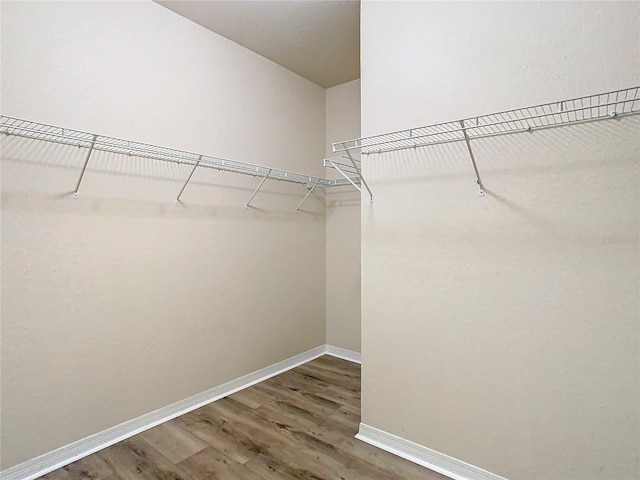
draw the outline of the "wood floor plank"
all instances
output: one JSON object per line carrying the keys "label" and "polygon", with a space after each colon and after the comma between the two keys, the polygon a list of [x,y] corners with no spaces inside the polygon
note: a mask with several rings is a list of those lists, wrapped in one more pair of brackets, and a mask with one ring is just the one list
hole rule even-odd
{"label": "wood floor plank", "polygon": [[180,422],[171,420],[146,431],[139,435],[160,453],[169,460],[175,464],[204,449],[209,445],[183,428]]}
{"label": "wood floor plank", "polygon": [[224,421],[223,431],[229,435],[241,441],[244,446],[251,452],[255,454],[265,453],[270,445],[279,449],[296,448],[291,438],[282,431],[287,425],[280,423],[277,418],[262,413],[264,406],[254,410],[245,410],[245,407],[232,400],[226,399],[211,406],[210,413]]}
{"label": "wood floor plank", "polygon": [[321,392],[317,393],[317,395],[328,400],[330,400],[343,405],[348,405],[354,408],[360,408],[361,400],[360,392],[354,392],[334,385],[330,385]]}
{"label": "wood floor plank", "polygon": [[316,395],[322,392],[332,384],[322,382],[318,378],[314,378],[308,375],[304,375],[297,372],[292,372],[290,376],[286,377],[275,377],[264,383],[260,384],[260,388],[264,388],[269,387],[283,390],[285,394],[297,393],[304,396]]}
{"label": "wood floor plank", "polygon": [[316,366],[334,371],[341,374],[345,373],[360,378],[361,374],[361,367],[358,363],[347,362],[341,359],[326,355],[307,363],[307,365]]}
{"label": "wood floor plank", "polygon": [[263,480],[258,475],[243,467],[213,447],[208,447],[184,460],[177,465],[180,471],[192,479],[203,479],[212,480],[216,479],[225,480]]}
{"label": "wood floor plank", "polygon": [[[309,410],[320,415],[330,415],[340,408],[342,404],[326,398],[320,395],[306,391],[299,387],[296,387],[274,381],[274,382],[253,387],[269,394],[271,401],[276,400],[281,400],[296,404],[302,404]],[[264,402],[263,404],[271,402]]]}
{"label": "wood floor plank", "polygon": [[42,480],[73,480],[77,479],[90,480],[119,480],[112,468],[103,460],[98,455],[91,455],[68,465],[42,477]]}
{"label": "wood floor plank", "polygon": [[176,466],[158,452],[154,448],[138,435],[118,443],[101,451],[96,454],[112,468],[121,480],[190,480],[189,478],[180,474]]}
{"label": "wood floor plank", "polygon": [[[263,406],[250,412],[243,411],[243,407],[230,400],[213,406],[220,416],[228,421],[228,432],[237,438],[245,437],[245,442],[259,442],[259,446],[251,449],[257,453],[256,458],[247,463],[248,467],[263,475],[267,474],[267,478],[325,478],[325,475],[330,474],[327,478],[340,478],[339,471],[346,470],[345,463],[338,462],[331,456],[335,454],[328,443],[311,435],[305,436],[303,430],[318,423],[317,419],[310,423],[307,419],[289,415],[279,416],[273,407]],[[355,479],[375,479],[379,477],[368,468],[348,472]],[[323,451],[317,450],[319,445],[324,446]]]}
{"label": "wood floor plank", "polygon": [[445,477],[355,439],[360,421],[360,365],[324,355],[315,360],[210,404],[114,445],[45,476],[46,480],[314,480],[445,480]]}
{"label": "wood floor plank", "polygon": [[310,433],[316,437],[328,441],[333,441],[351,433],[348,428],[336,422],[331,423],[327,417],[316,414],[304,408],[292,403],[280,401],[275,401],[271,404],[265,405],[256,410],[256,414],[261,416],[271,422],[271,424],[281,429],[284,427],[294,428],[298,431],[305,431]]}
{"label": "wood floor plank", "polygon": [[264,419],[275,419],[281,433],[288,435],[290,444],[297,445],[299,452],[313,452],[316,461],[307,462],[308,465],[314,465],[318,463],[322,466],[320,472],[327,472],[331,471],[349,473],[345,478],[360,479],[397,478],[397,475],[386,472],[362,458],[350,455],[348,451],[339,448],[341,441],[345,438],[352,438],[358,430],[351,427],[345,427],[337,422],[332,422],[330,418],[319,417],[311,413],[282,402],[274,402],[276,405],[265,405],[256,410],[255,414],[264,414]]}
{"label": "wood floor plank", "polygon": [[401,478],[406,479],[441,480],[446,479],[443,476],[411,462],[402,459],[390,453],[358,440],[354,438],[347,438],[340,443],[339,448],[349,452],[349,454],[378,467]]}
{"label": "wood floor plank", "polygon": [[238,463],[244,464],[254,456],[241,446],[236,439],[228,435],[222,427],[226,423],[217,421],[203,409],[199,409],[194,412],[174,419],[182,424],[183,428],[190,432],[195,436],[233,460]]}
{"label": "wood floor plank", "polygon": [[[392,479],[397,477],[381,471],[375,466],[359,458],[352,458],[346,452],[335,449],[334,445],[343,438],[335,432],[341,428],[331,428],[323,418],[286,402],[276,401],[251,412],[251,421],[237,412],[231,415],[227,410],[227,417],[235,428],[254,439],[259,439],[269,446],[262,456],[262,462],[274,468],[278,464],[278,471],[284,475],[303,475],[299,478],[314,478],[311,474],[321,479],[323,474],[332,473],[331,478],[339,478],[339,472],[349,473],[345,478],[358,479]],[[295,452],[294,457],[287,457],[285,452]],[[272,446],[277,446],[277,453],[273,455]],[[283,465],[293,467],[293,470],[284,468]],[[226,406],[233,409],[233,403]]]}
{"label": "wood floor plank", "polygon": [[268,402],[272,397],[254,386],[249,388],[242,390],[233,394],[228,397],[245,405],[250,408],[254,409]]}
{"label": "wood floor plank", "polygon": [[312,379],[324,382],[331,385],[336,385],[355,392],[359,392],[361,383],[360,378],[346,373],[342,374],[336,373],[330,370],[320,368],[314,365],[305,364],[297,367],[299,372],[303,373]]}
{"label": "wood floor plank", "polygon": [[341,478],[341,472],[345,470],[344,466],[338,462],[326,451],[317,450],[317,445],[325,443],[314,438],[305,441],[301,441],[302,432],[291,426],[281,424],[277,431],[265,429],[249,422],[236,421],[230,428],[236,436],[244,435],[249,438],[261,440],[263,448],[254,459],[245,464],[254,471],[268,478],[289,479],[318,479]]}
{"label": "wood floor plank", "polygon": [[355,364],[346,365],[341,362],[345,362],[339,359],[326,356],[316,359],[301,366],[310,369],[315,369],[331,373],[335,375],[355,378],[359,380],[361,377],[361,370],[359,365]]}
{"label": "wood floor plank", "polygon": [[247,470],[258,476],[263,480],[327,480],[326,478],[318,477],[313,473],[307,470],[295,469],[275,459],[259,457],[247,463],[246,466]]}
{"label": "wood floor plank", "polygon": [[329,416],[328,421],[332,423],[336,423],[341,425],[345,428],[354,436],[358,431],[361,418],[360,411],[353,408],[347,405],[345,405]]}
{"label": "wood floor plank", "polygon": [[228,419],[222,428],[225,433],[239,442],[242,448],[254,455],[244,466],[254,474],[267,479],[278,479],[323,478],[309,468],[314,463],[314,459],[307,453],[301,451],[294,438],[288,435],[279,428],[272,428],[270,420],[257,416],[254,411],[243,413],[241,408],[232,401],[219,408],[220,415]]}

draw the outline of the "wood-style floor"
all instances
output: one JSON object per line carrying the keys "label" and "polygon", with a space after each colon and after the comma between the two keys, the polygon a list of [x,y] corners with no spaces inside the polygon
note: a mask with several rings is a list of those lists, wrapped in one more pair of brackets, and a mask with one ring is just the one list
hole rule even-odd
{"label": "wood-style floor", "polygon": [[132,437],[42,477],[47,480],[147,480],[151,479],[174,480],[220,479],[225,480],[351,480],[408,479],[441,480],[445,477],[355,439],[360,419],[360,365],[327,356],[315,360]]}

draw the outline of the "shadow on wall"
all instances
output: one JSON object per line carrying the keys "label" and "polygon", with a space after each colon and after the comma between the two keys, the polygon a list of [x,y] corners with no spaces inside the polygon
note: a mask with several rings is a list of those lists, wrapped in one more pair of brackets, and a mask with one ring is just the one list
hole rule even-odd
{"label": "shadow on wall", "polygon": [[[479,198],[473,168],[465,142],[429,146],[414,150],[404,150],[368,156],[363,165],[363,173],[372,186],[376,200],[364,213],[368,231],[376,230],[379,218],[384,218],[384,234],[393,235],[394,228],[400,228],[423,240],[423,235],[437,235],[464,243],[471,233],[477,238],[488,238],[491,231],[499,230],[508,235],[496,214],[501,208],[511,213],[510,218],[526,228],[521,231],[540,239],[564,238],[568,244],[585,241],[616,233],[602,230],[608,222],[607,215],[614,214],[624,216],[627,230],[637,221],[630,217],[625,205],[637,203],[640,189],[637,174],[640,170],[640,115],[623,118],[472,140],[471,144],[486,194],[485,198]],[[440,231],[447,215],[464,216],[466,225]],[[589,202],[596,202],[600,207],[595,211],[585,208]],[[572,214],[568,213],[567,202],[575,206]],[[590,222],[584,222],[580,215],[591,215]],[[404,210],[413,212],[410,220]],[[562,213],[554,212],[559,206]],[[635,176],[624,172],[636,172]]]}
{"label": "shadow on wall", "polygon": [[548,235],[553,236],[557,235],[556,229],[551,222],[547,221],[544,217],[536,214],[531,210],[519,205],[496,193],[485,187],[484,190],[486,194],[513,213],[518,216],[525,219],[529,224]]}
{"label": "shadow on wall", "polygon": [[[305,186],[279,181],[266,182],[247,210],[245,205],[260,182],[260,178],[205,167],[197,169],[184,192],[179,206],[175,206],[175,198],[189,175],[192,165],[175,163],[100,151],[93,151],[80,190],[80,198],[73,207],[77,213],[149,217],[217,218],[223,220],[244,220],[248,218],[265,221],[316,221],[324,216],[324,193],[314,191],[297,212],[295,208],[307,192]],[[11,136],[2,136],[2,163],[6,167],[2,182],[2,195],[3,207],[42,211],[42,205],[53,211],[71,199],[88,150],[83,148]]]}
{"label": "shadow on wall", "polygon": [[349,207],[356,206],[360,206],[361,204],[360,195],[358,191],[358,198],[349,199],[341,200],[327,200],[327,208]]}
{"label": "shadow on wall", "polygon": [[[279,223],[283,222],[296,223],[311,223],[322,220],[325,216],[321,213],[301,209],[297,212],[277,211],[251,206],[247,210],[242,206],[208,206],[201,204],[191,204],[182,202],[179,207],[170,202],[163,204],[157,202],[131,199],[121,199],[98,197],[79,199],[77,203],[82,204],[82,208],[74,208],[74,214],[93,216],[141,218],[171,218],[189,220],[217,220],[227,222],[244,222],[249,221],[256,222]],[[72,192],[61,194],[23,193],[3,192],[1,197],[3,210],[17,210],[41,214],[45,212],[50,213],[67,213],[67,202],[72,201]],[[47,209],[43,210],[42,205],[48,205]]]}

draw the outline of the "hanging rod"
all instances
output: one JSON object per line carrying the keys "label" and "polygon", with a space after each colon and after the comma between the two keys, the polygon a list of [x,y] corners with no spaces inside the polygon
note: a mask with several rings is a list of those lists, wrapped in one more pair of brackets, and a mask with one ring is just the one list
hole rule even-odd
{"label": "hanging rod", "polygon": [[309,188],[313,186],[332,187],[347,186],[351,184],[345,179],[331,180],[278,169],[211,156],[194,153],[112,137],[84,132],[11,117],[2,115],[0,119],[0,134],[9,135],[85,148],[89,150],[74,196],[77,198],[78,190],[91,152],[100,151],[170,162],[181,164],[186,164],[259,177],[267,177],[272,180],[277,180],[303,184]]}
{"label": "hanging rod", "polygon": [[358,149],[365,155],[453,142],[468,141],[475,139],[547,128],[621,117],[640,113],[640,86],[630,88],[516,109],[454,121],[409,129],[378,135],[343,141],[333,143],[333,153],[346,152]]}

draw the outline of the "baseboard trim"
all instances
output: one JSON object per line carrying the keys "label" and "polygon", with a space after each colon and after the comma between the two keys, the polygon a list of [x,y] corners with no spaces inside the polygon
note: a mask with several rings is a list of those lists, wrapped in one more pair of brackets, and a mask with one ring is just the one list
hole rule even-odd
{"label": "baseboard trim", "polygon": [[326,345],[326,354],[352,362],[361,364],[361,353],[339,347],[328,345]]}
{"label": "baseboard trim", "polygon": [[455,480],[507,480],[507,479],[452,457],[376,428],[360,423],[359,431],[355,438],[384,450],[441,474]]}
{"label": "baseboard trim", "polygon": [[0,474],[0,480],[33,480],[64,466],[130,437],[224,397],[315,359],[325,354],[340,356],[329,352],[329,345],[321,345],[312,349],[190,397],[92,435],[4,470]]}

